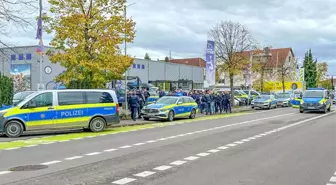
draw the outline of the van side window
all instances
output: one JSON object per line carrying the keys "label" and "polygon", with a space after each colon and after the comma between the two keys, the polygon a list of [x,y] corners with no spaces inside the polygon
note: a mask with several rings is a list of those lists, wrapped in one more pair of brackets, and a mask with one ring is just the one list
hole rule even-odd
{"label": "van side window", "polygon": [[83,104],[85,103],[84,94],[83,92],[58,92],[58,104],[61,105],[70,105]]}
{"label": "van side window", "polygon": [[88,104],[103,103],[114,103],[113,99],[110,93],[104,92],[86,92],[87,102]]}
{"label": "van side window", "polygon": [[33,105],[37,107],[49,107],[53,106],[53,93],[51,92],[47,92],[49,93],[45,93],[38,95],[32,99],[28,102],[27,103],[29,108],[29,105]]}

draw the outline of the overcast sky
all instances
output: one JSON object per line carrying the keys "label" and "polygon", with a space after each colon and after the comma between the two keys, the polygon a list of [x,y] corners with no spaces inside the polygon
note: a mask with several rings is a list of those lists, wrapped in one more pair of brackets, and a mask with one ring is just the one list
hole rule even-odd
{"label": "overcast sky", "polygon": [[[204,53],[207,37],[208,30],[215,25],[218,21],[225,20],[237,21],[247,26],[253,34],[254,37],[263,45],[269,45],[274,48],[285,47],[292,47],[295,55],[301,60],[305,52],[312,47],[313,55],[320,61],[327,61],[329,65],[329,74],[336,75],[336,0],[132,0],[128,3],[136,3],[128,8],[128,16],[132,16],[136,23],[137,34],[134,43],[128,45],[128,54],[142,59],[147,51],[153,60],[162,59],[172,51],[172,58],[195,57],[200,57],[204,58]],[[35,30],[25,32],[18,30],[13,30],[9,38],[2,39],[17,45],[27,45],[36,44],[35,35]],[[44,34],[44,42],[47,44],[53,36]]]}

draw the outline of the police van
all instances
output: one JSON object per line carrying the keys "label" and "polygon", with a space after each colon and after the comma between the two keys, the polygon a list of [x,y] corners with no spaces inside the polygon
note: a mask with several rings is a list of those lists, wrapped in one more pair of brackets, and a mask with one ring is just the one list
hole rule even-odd
{"label": "police van", "polygon": [[87,90],[81,89],[79,90],[51,90],[39,91],[31,94],[16,106],[5,110],[0,111],[0,133],[4,133],[9,137],[19,137],[22,133],[26,131],[41,130],[60,129],[87,128],[94,132],[102,131],[109,125],[120,123],[119,114],[119,107],[117,97],[115,91],[111,90]]}
{"label": "police van", "polygon": [[330,97],[330,95],[328,91],[322,88],[308,88],[303,94],[303,95],[300,99],[300,113],[302,113],[306,111],[311,111],[322,112],[326,113],[327,111],[331,111],[332,105],[332,101]]}

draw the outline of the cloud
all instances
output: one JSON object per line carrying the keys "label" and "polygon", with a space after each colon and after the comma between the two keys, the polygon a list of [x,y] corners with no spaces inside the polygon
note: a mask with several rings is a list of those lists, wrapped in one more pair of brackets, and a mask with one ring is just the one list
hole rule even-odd
{"label": "cloud", "polygon": [[[228,1],[218,0],[171,0],[167,1],[149,0],[133,0],[128,3],[137,3],[128,7],[127,12],[128,17],[132,17],[136,22],[136,26],[137,34],[133,44],[128,44],[128,53],[134,56],[141,58],[148,52],[152,59],[163,58],[171,52],[173,58],[192,57],[204,57],[204,53],[207,37],[207,32],[217,23],[221,20],[230,20],[239,22],[247,26],[258,41],[263,45],[270,45],[274,48],[283,47],[292,47],[296,56],[301,60],[305,52],[311,48],[315,57],[320,61],[329,61],[329,73],[335,73],[336,57],[334,48],[336,48],[336,13],[333,8],[335,4],[334,0],[302,0],[298,1],[288,0],[259,0],[255,1],[247,0],[232,0]],[[28,32],[22,32],[20,29],[12,32],[11,37],[6,39],[19,45],[37,44],[35,38],[35,29]],[[50,41],[51,36],[45,36],[45,42]]]}

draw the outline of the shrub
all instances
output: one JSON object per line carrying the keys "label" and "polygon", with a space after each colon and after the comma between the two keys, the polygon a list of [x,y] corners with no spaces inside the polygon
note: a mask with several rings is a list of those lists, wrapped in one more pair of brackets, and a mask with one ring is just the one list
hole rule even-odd
{"label": "shrub", "polygon": [[131,116],[131,112],[129,110],[121,109],[119,111],[119,116],[121,120],[131,120],[132,119]]}

